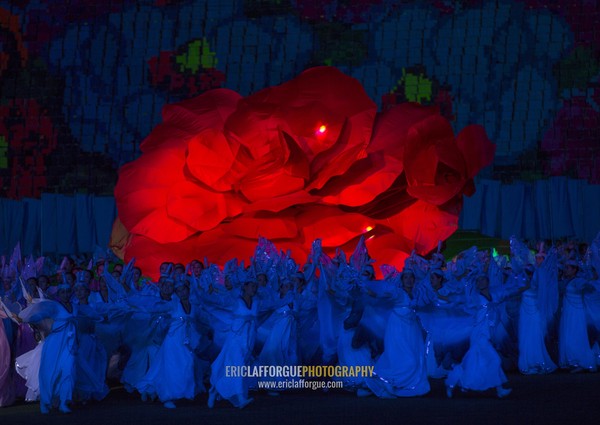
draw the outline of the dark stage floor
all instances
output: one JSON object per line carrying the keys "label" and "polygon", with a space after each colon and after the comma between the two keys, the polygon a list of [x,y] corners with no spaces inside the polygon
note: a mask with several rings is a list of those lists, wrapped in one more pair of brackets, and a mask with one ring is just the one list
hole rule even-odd
{"label": "dark stage floor", "polygon": [[206,408],[206,394],[193,401],[179,402],[176,410],[165,409],[160,403],[142,403],[137,396],[130,395],[120,388],[113,389],[104,401],[83,406],[75,406],[73,413],[68,415],[56,413],[41,416],[38,404],[21,404],[0,410],[0,423],[9,425],[28,424],[83,424],[87,425],[140,424],[178,424],[182,425],[201,424],[274,424],[297,423],[308,424],[365,423],[374,425],[382,423],[413,424],[567,424],[586,425],[600,423],[600,373],[583,374],[556,373],[548,376],[533,376],[509,375],[509,384],[514,390],[506,399],[497,399],[494,392],[480,394],[458,393],[451,399],[446,398],[442,380],[432,380],[432,390],[426,397],[384,400],[372,397],[360,398],[348,393],[340,392],[325,393],[308,391],[284,394],[275,397],[260,393],[256,394],[254,403],[242,410],[237,409],[224,402],[217,403],[214,409]]}

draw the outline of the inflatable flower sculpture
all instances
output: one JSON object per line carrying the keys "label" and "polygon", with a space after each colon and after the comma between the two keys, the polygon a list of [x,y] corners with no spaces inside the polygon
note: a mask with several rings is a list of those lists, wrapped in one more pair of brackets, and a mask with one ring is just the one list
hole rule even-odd
{"label": "inflatable flower sculpture", "polygon": [[204,258],[221,265],[235,257],[241,260],[251,258],[259,237],[270,239],[279,249],[290,250],[297,261],[303,261],[315,239],[320,238],[325,251],[334,252],[337,247],[351,251],[361,236],[365,236],[370,255],[380,264],[402,265],[405,258],[414,250],[424,255],[456,230],[463,196],[474,192],[473,178],[481,168],[491,163],[495,149],[481,126],[471,125],[455,136],[450,124],[435,108],[406,103],[378,115],[376,105],[367,95],[358,81],[331,67],[317,67],[308,70],[289,82],[263,90],[245,98],[228,89],[215,89],[189,100],[165,106],[162,121],[141,144],[141,157],[121,168],[115,192],[118,214],[111,240],[112,248],[127,261],[134,256],[147,275],[155,276],[162,261],[188,262],[195,258]]}

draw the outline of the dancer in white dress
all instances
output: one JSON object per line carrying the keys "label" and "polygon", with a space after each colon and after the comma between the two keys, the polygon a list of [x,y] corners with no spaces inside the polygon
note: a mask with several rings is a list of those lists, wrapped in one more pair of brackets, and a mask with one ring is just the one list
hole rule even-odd
{"label": "dancer in white dress", "polygon": [[485,275],[479,275],[476,279],[476,288],[477,292],[474,301],[476,310],[475,321],[470,340],[470,346],[461,363],[457,365],[450,371],[446,380],[447,396],[452,397],[454,388],[458,387],[464,390],[484,391],[494,387],[499,398],[507,396],[512,390],[502,387],[507,380],[501,366],[502,362],[500,357],[491,342],[491,328],[495,323],[497,315],[494,311],[495,305],[498,301],[493,300],[489,287],[489,278]]}
{"label": "dancer in white dress", "polygon": [[[275,310],[271,314],[269,320],[271,322],[270,331],[257,358],[258,365],[273,366],[294,366],[299,364],[298,341],[298,325],[293,308],[294,299],[293,284],[288,278],[284,278],[281,284],[279,292],[279,305],[274,306]],[[270,392],[271,395],[276,395],[278,392]]]}
{"label": "dancer in white dress", "polygon": [[88,299],[90,292],[87,281],[78,280],[74,287],[75,298],[77,302],[76,310],[77,342],[75,381],[75,389],[74,398],[81,403],[91,399],[102,400],[108,393],[108,387],[106,383],[107,357],[105,349],[96,337],[95,326],[102,318],[89,304]]}
{"label": "dancer in white dress", "polygon": [[[523,292],[520,309],[519,320],[519,334],[518,338],[519,350],[518,366],[521,373],[526,374],[545,374],[553,372],[557,367],[551,358],[546,348],[545,339],[548,327],[548,319],[556,312],[556,303],[551,303],[549,299],[558,297],[558,280],[557,257],[555,250],[551,250],[534,272],[530,287]],[[553,311],[545,307],[554,304]]]}
{"label": "dancer in white dress", "polygon": [[572,259],[565,262],[564,273],[566,284],[563,298],[558,337],[559,351],[559,364],[561,368],[569,369],[573,372],[585,371],[597,371],[597,360],[590,345],[587,327],[586,311],[584,301],[584,293],[594,291],[593,285],[587,281],[581,273],[578,261]]}
{"label": "dancer in white dress", "polygon": [[384,342],[384,351],[374,365],[374,371],[375,377],[367,380],[367,385],[372,392],[379,397],[386,398],[419,396],[428,393],[430,389],[427,373],[425,350],[425,341],[423,337],[423,331],[416,314],[413,298],[413,290],[415,283],[415,275],[412,270],[406,269],[400,274],[400,285],[390,285],[389,292],[384,295],[395,301],[386,328]]}
{"label": "dancer in white dress", "polygon": [[157,396],[166,408],[176,408],[174,401],[181,399],[193,400],[199,393],[206,392],[203,382],[204,374],[208,367],[208,363],[200,359],[196,354],[206,343],[206,326],[201,323],[200,309],[190,302],[190,292],[187,281],[178,280],[175,285],[176,298],[168,305],[168,311],[163,312],[170,315],[170,323],[168,331],[144,378],[137,384],[137,388],[144,398],[153,398]]}
{"label": "dancer in white dress", "polygon": [[256,323],[258,308],[258,304],[255,298],[258,286],[257,282],[254,278],[248,277],[242,287],[242,294],[235,302],[233,306],[231,325],[229,335],[222,348],[220,353],[211,366],[211,387],[209,393],[208,404],[209,408],[213,408],[217,397],[229,400],[235,407],[242,408],[254,400],[248,396],[249,382],[246,378],[239,376],[232,377],[226,375],[227,366],[241,366],[250,365],[253,361],[253,352],[256,336]]}
{"label": "dancer in white dress", "polygon": [[20,318],[29,323],[37,323],[50,317],[53,321],[51,331],[46,338],[43,346],[39,374],[40,402],[40,409],[42,413],[48,413],[52,407],[58,406],[61,412],[67,413],[71,411],[69,405],[72,401],[75,388],[75,358],[77,351],[77,345],[76,306],[71,303],[71,287],[67,284],[61,284],[58,288],[58,301],[44,300],[29,306],[20,313]]}
{"label": "dancer in white dress", "polygon": [[319,326],[317,308],[317,298],[318,290],[315,277],[312,272],[308,272],[308,280],[303,272],[298,272],[291,277],[296,290],[293,307],[298,323],[298,347],[300,360],[302,365],[316,364],[320,355],[319,334]]}
{"label": "dancer in white dress", "polygon": [[131,305],[132,313],[125,325],[125,343],[131,348],[131,355],[123,371],[121,380],[127,391],[132,392],[150,368],[166,334],[169,325],[167,316],[161,313],[169,310],[174,290],[174,282],[167,274],[159,279],[159,291],[158,296],[141,294],[130,297],[126,301]]}

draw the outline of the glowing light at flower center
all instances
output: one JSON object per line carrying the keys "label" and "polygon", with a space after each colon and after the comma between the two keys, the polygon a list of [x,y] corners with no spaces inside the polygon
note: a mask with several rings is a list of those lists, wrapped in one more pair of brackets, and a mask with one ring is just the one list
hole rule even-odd
{"label": "glowing light at flower center", "polygon": [[318,129],[317,128],[317,133],[321,135],[325,134],[325,133],[327,129],[328,128],[324,125],[320,125]]}
{"label": "glowing light at flower center", "polygon": [[[374,229],[374,227],[372,226],[368,226],[364,228],[364,233],[368,233]],[[371,236],[367,237],[367,240],[370,240],[374,238],[375,236],[373,233]]]}

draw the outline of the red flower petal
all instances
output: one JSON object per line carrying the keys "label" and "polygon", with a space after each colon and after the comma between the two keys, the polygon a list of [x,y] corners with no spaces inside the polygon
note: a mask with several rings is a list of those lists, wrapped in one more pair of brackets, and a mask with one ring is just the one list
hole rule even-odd
{"label": "red flower petal", "polygon": [[305,206],[300,214],[299,212],[296,220],[302,236],[301,240],[303,245],[310,246],[315,239],[322,239],[322,247],[338,247],[358,236],[362,235],[366,230],[366,228],[373,225],[374,220],[357,213],[344,212],[335,207],[321,206]]}
{"label": "red flower petal", "polygon": [[332,177],[343,175],[356,161],[366,157],[366,150],[371,134],[372,123],[375,115],[375,111],[368,110],[347,119],[337,142],[332,148],[316,156],[311,165],[311,171],[312,181],[308,188],[309,190],[322,188]]}
{"label": "red flower petal", "polygon": [[[141,234],[158,242],[167,243],[183,241],[188,237],[198,231],[184,222],[174,219],[167,211],[166,207],[163,206],[155,209],[136,224],[128,229],[132,234]],[[139,196],[138,201],[141,202],[144,200],[142,191],[137,193]],[[156,193],[149,192],[148,196],[156,196]],[[130,199],[135,203],[135,199],[132,196]]]}
{"label": "red flower petal", "polygon": [[[411,241],[418,253],[424,254],[430,251],[437,246],[438,241],[447,239],[458,228],[458,215],[446,211],[442,208],[423,201],[418,201],[395,215],[383,220],[378,220],[375,226],[375,232],[380,225],[406,240]],[[458,202],[462,202],[461,198]]]}
{"label": "red flower petal", "polygon": [[464,128],[457,136],[457,144],[458,148],[462,153],[464,157],[467,169],[467,177],[472,178],[484,167],[489,165],[493,162],[496,146],[488,138],[484,128],[478,125],[471,125]]}
{"label": "red flower petal", "polygon": [[[267,88],[247,97],[244,101],[244,105],[252,110],[264,110],[266,104],[278,111],[276,115],[279,121],[288,125],[282,129],[301,138],[307,138],[300,145],[311,160],[315,153],[319,153],[335,144],[342,126],[346,120],[350,120],[360,132],[358,124],[364,112],[371,116],[368,120],[368,133],[365,142],[369,139],[376,106],[363,89],[358,80],[344,74],[334,67],[316,67],[305,71],[295,78],[278,86]],[[326,131],[322,133],[317,132],[321,125],[325,126]]]}
{"label": "red flower petal", "polygon": [[439,186],[435,185],[431,186],[417,186],[409,187],[407,190],[410,195],[416,198],[430,203],[434,205],[441,205],[447,202],[458,194],[461,193],[467,182],[465,179],[451,184],[446,184]]}
{"label": "red flower petal", "polygon": [[447,120],[440,116],[432,116],[414,125],[409,131],[404,154],[405,171],[407,180],[409,187],[420,185],[434,185],[437,166],[439,159],[437,154],[436,145],[438,141],[443,140],[452,141],[454,137],[452,128]]}
{"label": "red flower petal", "polygon": [[217,191],[227,191],[232,189],[232,185],[237,182],[243,172],[239,171],[240,163],[237,159],[240,154],[240,147],[238,143],[226,139],[220,131],[212,130],[205,130],[189,141],[186,159],[187,170],[197,179],[208,186]]}
{"label": "red flower petal", "polygon": [[307,157],[311,160],[318,154],[330,148],[337,142],[345,121],[345,117],[341,115],[328,104],[325,104],[319,101],[314,101],[303,105],[295,106],[284,106],[280,111],[280,116],[282,120],[286,124],[285,131],[293,135],[298,145],[305,153]]}
{"label": "red flower petal", "polygon": [[226,119],[234,110],[241,95],[231,90],[225,89],[213,89],[197,97],[174,104],[166,105],[162,111],[164,124],[157,126],[149,136],[140,146],[142,152],[147,152],[158,147],[162,147],[165,140],[171,138],[186,139],[194,136],[203,130],[210,128],[222,130]]}
{"label": "red flower petal", "polygon": [[[322,187],[331,177],[345,173],[356,160],[364,157],[366,148],[370,138],[376,107],[357,80],[342,73],[337,69],[329,67],[318,67],[307,70],[294,79],[279,86],[268,88],[246,98],[240,105],[240,115],[233,114],[226,127],[239,136],[241,129],[253,128],[249,123],[242,121],[251,111],[255,111],[254,126],[259,122],[262,130],[258,132],[246,131],[244,139],[249,147],[256,143],[260,147],[265,142],[257,141],[259,137],[269,140],[274,139],[270,134],[279,128],[291,135],[310,161],[311,181],[310,189]],[[317,131],[322,124],[326,130],[322,133]]]}
{"label": "red flower petal", "polygon": [[240,189],[247,198],[252,201],[258,201],[286,195],[303,190],[308,176],[308,164],[304,153],[296,146],[294,141],[286,134],[282,132],[278,132],[278,140],[286,154],[285,156],[270,163],[266,163],[259,162],[250,169],[247,175],[243,178],[240,184]]}
{"label": "red flower petal", "polygon": [[[132,235],[131,239],[126,251],[125,261],[129,261],[135,257],[137,266],[141,268],[145,274],[157,280],[159,276],[159,268],[161,263],[166,261],[188,263],[195,259],[203,260],[206,256],[211,262],[215,259],[250,258],[253,254],[256,244],[256,240],[245,239],[226,234],[218,228],[213,230],[195,235],[181,242],[161,244],[140,235]],[[216,264],[223,266],[224,262]]]}
{"label": "red flower petal", "polygon": [[405,151],[404,162],[409,194],[415,197],[436,205],[441,205],[460,193],[466,182],[466,168],[462,154],[458,150],[450,123],[444,118],[440,116],[431,116],[418,123],[409,130]]}
{"label": "red flower petal", "polygon": [[418,200],[409,195],[407,191],[407,186],[403,173],[394,181],[390,188],[365,205],[350,208],[348,207],[344,208],[344,211],[356,212],[356,213],[379,220],[383,220],[400,212]]}
{"label": "red flower petal", "polygon": [[171,216],[167,212],[167,201],[171,187],[185,182],[183,171],[185,145],[181,144],[178,148],[160,149],[145,154],[132,163],[127,164],[120,169],[119,179],[115,188],[115,197],[120,218],[123,224],[132,233],[143,234],[159,242],[170,242],[181,241],[198,230]]}
{"label": "red flower petal", "polygon": [[256,201],[269,198],[270,195],[275,197],[288,194],[292,192],[303,190],[305,183],[304,179],[290,175],[286,169],[280,168],[275,168],[265,175],[250,176],[246,176],[241,183],[240,189],[244,196],[251,201]]}
{"label": "red flower petal", "polygon": [[366,204],[387,190],[402,172],[403,168],[402,162],[393,157],[384,155],[382,151],[377,153],[371,154],[366,158],[356,162],[348,171],[345,175],[333,178],[319,191],[315,193],[323,197],[321,202],[335,206],[339,204],[353,207]]}
{"label": "red flower petal", "polygon": [[399,160],[403,160],[403,154],[407,136],[409,129],[417,123],[431,116],[439,115],[439,108],[435,106],[426,107],[416,103],[403,103],[393,108],[378,115],[374,125],[372,140],[368,148],[368,152],[384,151],[387,155],[392,156]]}
{"label": "red flower petal", "polygon": [[280,121],[276,115],[278,107],[272,104],[248,105],[248,98],[239,102],[238,107],[229,117],[225,125],[225,133],[227,138],[235,141],[246,148],[253,159],[262,162],[271,162],[283,158],[285,162],[287,155],[286,146],[280,142]]}
{"label": "red flower petal", "polygon": [[264,237],[271,240],[284,239],[293,239],[298,237],[298,229],[293,212],[290,211],[283,214],[264,213],[266,212],[245,215],[238,217],[231,221],[220,226],[225,233],[236,236],[247,238],[256,241],[260,237]]}
{"label": "red flower petal", "polygon": [[[169,216],[174,219],[187,224],[196,230],[204,231],[214,228],[227,218],[233,217],[241,213],[245,202],[232,194],[226,193],[224,194],[208,190],[194,183],[187,181],[183,181],[172,187],[169,192],[166,206],[166,210]],[[167,242],[163,238],[162,242]]]}
{"label": "red flower petal", "polygon": [[276,212],[281,211],[289,207],[294,205],[318,203],[321,199],[320,197],[311,195],[304,191],[298,191],[293,193],[284,195],[277,197],[257,200],[254,202],[247,204],[244,208],[244,212],[265,211]]}
{"label": "red flower petal", "polygon": [[386,264],[393,265],[398,269],[402,268],[405,260],[410,254],[414,248],[413,246],[413,242],[395,233],[387,233],[367,239],[366,243],[369,255],[376,260],[376,264],[380,266]]}

